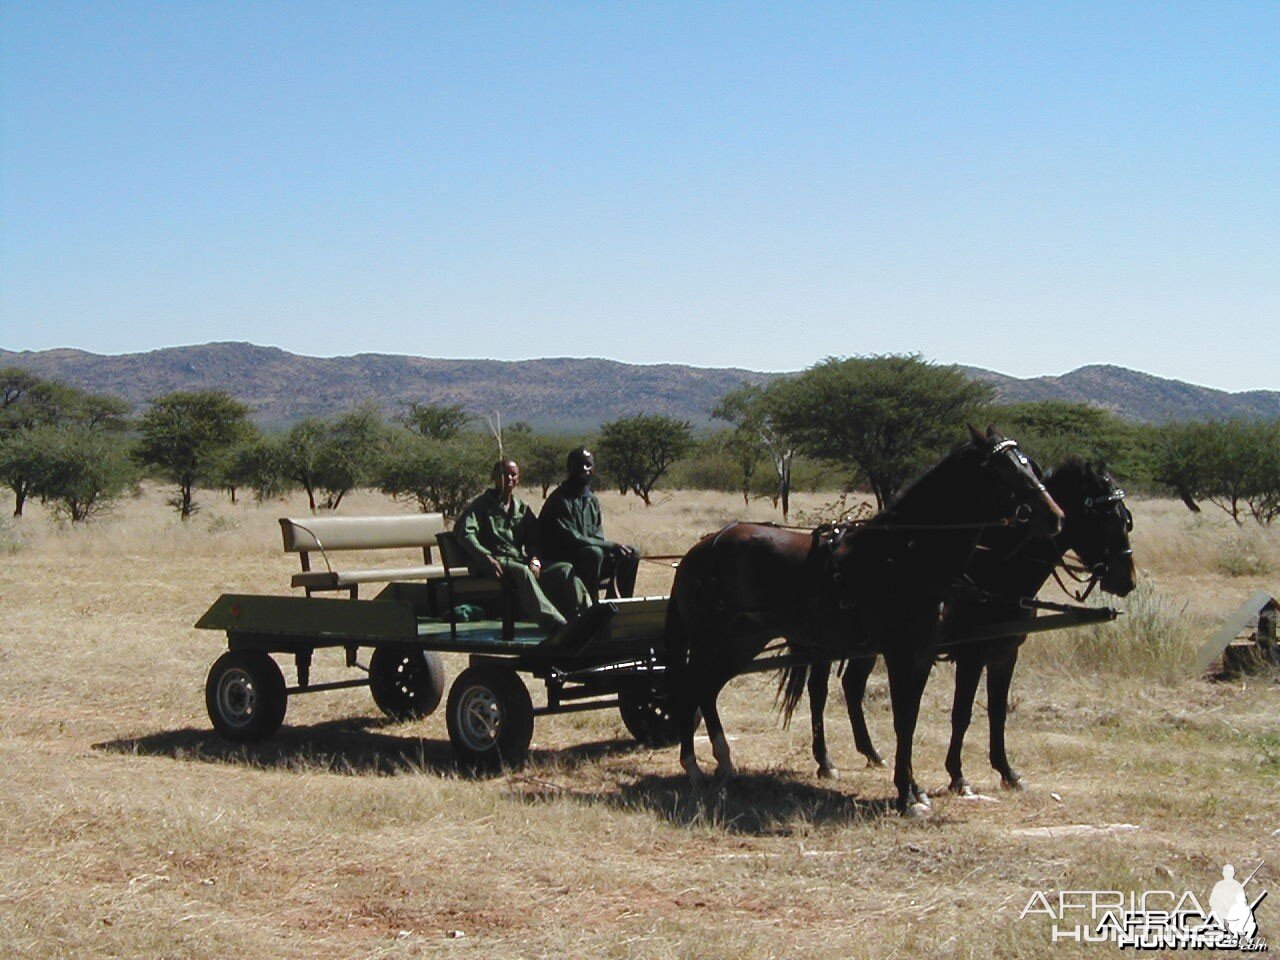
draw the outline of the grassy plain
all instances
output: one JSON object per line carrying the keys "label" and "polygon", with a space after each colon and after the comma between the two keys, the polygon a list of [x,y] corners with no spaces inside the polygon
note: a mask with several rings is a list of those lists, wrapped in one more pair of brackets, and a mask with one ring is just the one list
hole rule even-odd
{"label": "grassy plain", "polygon": [[[1068,889],[1189,890],[1204,900],[1226,861],[1246,872],[1265,860],[1250,890],[1274,889],[1257,914],[1262,934],[1280,941],[1280,687],[1270,676],[1211,683],[1191,674],[1190,654],[1228,612],[1259,587],[1280,595],[1280,531],[1238,530],[1217,515],[1193,517],[1175,502],[1137,500],[1134,545],[1144,581],[1117,627],[1043,635],[1028,642],[1015,682],[1010,750],[1030,789],[1008,795],[988,766],[982,696],[966,751],[968,777],[988,797],[967,801],[942,796],[952,668],[936,669],[917,737],[917,772],[936,800],[929,820],[909,823],[892,814],[889,772],[861,766],[834,695],[827,725],[842,779],[816,779],[804,723],[780,727],[767,675],[735,680],[722,701],[741,776],[717,793],[688,788],[672,751],[636,748],[612,711],[540,719],[529,766],[499,779],[468,780],[453,769],[441,715],[405,725],[383,721],[362,689],[294,699],[282,733],[259,747],[229,747],[210,732],[202,682],[223,641],[190,625],[220,592],[286,593],[296,560],[281,554],[276,516],[305,514],[302,501],[233,505],[206,493],[204,511],[184,526],[153,488],[84,530],[56,527],[36,506],[0,529],[0,955],[29,957],[564,958],[1101,957],[1115,947],[1053,944],[1045,917],[1018,918],[1033,893]],[[730,518],[774,519],[770,506],[714,494],[670,492],[646,509],[633,498],[603,497],[610,532],[653,553],[677,553]],[[875,673],[868,711],[882,753],[893,751],[884,672]],[[407,510],[372,494],[357,494],[341,511],[350,515]],[[645,564],[641,591],[665,593],[671,568]],[[347,678],[338,655],[318,655],[315,680]],[[800,497],[799,509],[816,516],[829,497]]]}

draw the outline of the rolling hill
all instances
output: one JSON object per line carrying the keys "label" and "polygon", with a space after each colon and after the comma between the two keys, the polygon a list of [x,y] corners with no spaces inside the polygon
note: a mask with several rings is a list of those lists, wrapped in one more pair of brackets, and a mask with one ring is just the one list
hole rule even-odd
{"label": "rolling hill", "polygon": [[[118,396],[141,408],[152,397],[179,390],[224,390],[251,406],[255,421],[267,426],[284,424],[306,416],[326,416],[363,401],[375,401],[391,412],[412,401],[458,403],[480,415],[500,412],[505,422],[523,420],[542,430],[586,430],[618,417],[643,412],[684,418],[704,424],[719,397],[744,383],[763,383],[778,375],[731,368],[712,369],[672,364],[638,366],[605,359],[560,358],[513,361],[442,359],[376,354],[331,358],[308,357],[246,343],[212,343],[121,355],[100,355],[72,349],[18,352],[0,349],[0,366],[13,366],[93,392]],[[1156,422],[1205,418],[1280,417],[1280,391],[1224,392],[1108,365],[1092,365],[1061,376],[1019,379],[976,368],[963,368],[968,375],[992,383],[1003,401],[1060,399],[1097,404],[1133,420]]]}

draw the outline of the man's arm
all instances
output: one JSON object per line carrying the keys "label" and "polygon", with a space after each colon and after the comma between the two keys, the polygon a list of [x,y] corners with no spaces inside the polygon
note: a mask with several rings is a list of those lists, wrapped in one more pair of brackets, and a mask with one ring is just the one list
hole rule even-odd
{"label": "man's arm", "polygon": [[502,566],[490,551],[484,547],[480,539],[482,520],[479,507],[481,501],[478,497],[464,510],[455,523],[454,531],[464,549],[472,557],[476,570],[490,569],[497,579],[502,579]]}

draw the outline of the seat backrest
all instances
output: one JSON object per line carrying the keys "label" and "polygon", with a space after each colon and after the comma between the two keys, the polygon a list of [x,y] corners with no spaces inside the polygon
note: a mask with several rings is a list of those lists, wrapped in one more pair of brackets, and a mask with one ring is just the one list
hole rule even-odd
{"label": "seat backrest", "polygon": [[465,570],[468,565],[468,555],[457,536],[452,531],[442,531],[437,536],[437,541],[443,563],[447,570]]}
{"label": "seat backrest", "polygon": [[325,551],[435,546],[437,535],[447,529],[441,513],[384,516],[280,518],[285,552],[305,553],[311,551]]}

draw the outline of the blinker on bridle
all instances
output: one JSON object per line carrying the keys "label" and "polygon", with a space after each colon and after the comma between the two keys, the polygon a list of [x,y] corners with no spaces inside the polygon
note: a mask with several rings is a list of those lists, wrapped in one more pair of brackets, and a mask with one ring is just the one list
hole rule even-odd
{"label": "blinker on bridle", "polygon": [[[983,461],[984,468],[994,458],[998,455],[1012,451],[1012,457],[1031,475],[1032,487],[1039,492],[1047,495],[1047,489],[1041,480],[1036,475],[1030,460],[1019,448],[1018,442],[1012,438],[1007,438],[998,442],[986,456]],[[1021,516],[1022,506],[1028,506],[1024,504],[1019,507],[1020,519],[1027,519],[1030,515]]]}
{"label": "blinker on bridle", "polygon": [[1124,489],[1114,488],[1112,492],[1104,496],[1096,497],[1085,497],[1084,502],[1085,509],[1092,511],[1096,509],[1099,512],[1106,507],[1114,504],[1118,505],[1125,519],[1127,532],[1133,532],[1133,519],[1132,514],[1124,503],[1126,495]]}

